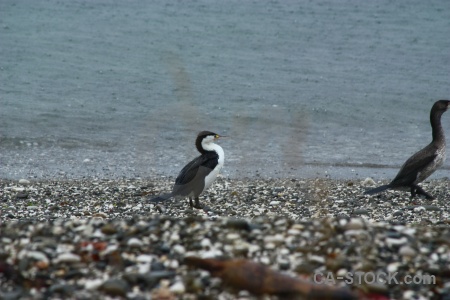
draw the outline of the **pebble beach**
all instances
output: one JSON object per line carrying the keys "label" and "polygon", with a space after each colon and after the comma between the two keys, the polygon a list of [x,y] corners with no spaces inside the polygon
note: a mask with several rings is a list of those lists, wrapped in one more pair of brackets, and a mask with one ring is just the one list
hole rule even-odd
{"label": "pebble beach", "polygon": [[[0,299],[259,299],[247,292],[230,290],[206,271],[186,267],[183,261],[188,255],[206,258],[244,258],[267,265],[275,270],[315,282],[320,278],[336,279],[325,283],[346,287],[358,293],[361,299],[446,299],[450,294],[450,209],[447,179],[436,179],[422,184],[424,189],[435,196],[436,200],[410,199],[408,192],[390,191],[374,196],[363,195],[365,189],[385,182],[375,182],[369,178],[357,180],[305,179],[228,179],[221,176],[201,199],[204,210],[190,209],[187,200],[170,200],[157,204],[147,202],[150,197],[170,190],[174,178],[103,180],[97,179],[54,181],[0,180],[1,222],[0,229]],[[370,280],[347,282],[337,277],[368,273],[375,274],[396,274],[393,282],[374,282]],[[417,280],[412,283],[403,282],[409,275]],[[267,296],[263,299],[278,299]]]}

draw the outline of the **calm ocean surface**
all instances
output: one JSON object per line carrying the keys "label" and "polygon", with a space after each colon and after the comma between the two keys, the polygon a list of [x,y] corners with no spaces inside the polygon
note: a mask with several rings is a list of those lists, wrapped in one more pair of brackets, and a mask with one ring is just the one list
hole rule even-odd
{"label": "calm ocean surface", "polygon": [[[0,5],[0,178],[36,178],[40,179],[97,177],[101,178],[175,176],[185,163],[197,155],[193,144],[197,131],[208,130],[231,136],[220,142],[226,153],[224,175],[232,177],[272,177],[391,178],[409,156],[430,142],[429,110],[436,99],[450,99],[450,1],[432,0],[370,1],[35,1],[1,0]],[[450,162],[435,174],[435,178],[448,177]],[[443,116],[444,129],[450,136],[450,112]]]}

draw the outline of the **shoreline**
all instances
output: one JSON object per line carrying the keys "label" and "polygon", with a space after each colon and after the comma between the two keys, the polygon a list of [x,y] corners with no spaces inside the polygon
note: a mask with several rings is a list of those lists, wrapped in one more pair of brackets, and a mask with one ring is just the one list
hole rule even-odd
{"label": "shoreline", "polygon": [[[120,180],[124,178],[138,178],[150,180],[164,176],[176,176],[186,162],[197,156],[196,152],[187,153],[182,157],[176,152],[179,148],[172,148],[164,152],[153,152],[119,151],[108,152],[97,149],[65,149],[61,148],[37,149],[33,146],[26,150],[6,149],[0,154],[0,158],[3,162],[0,171],[0,178],[4,180],[19,180],[23,178],[34,181],[57,180],[79,180],[87,178],[97,179]],[[397,160],[387,159],[378,164],[347,160],[324,162],[299,159],[294,163],[284,158],[279,158],[272,155],[251,157],[247,160],[240,156],[236,157],[226,151],[225,165],[221,172],[224,177],[231,180],[254,179],[281,179],[290,178],[307,180],[321,178],[329,178],[339,180],[363,180],[368,177],[378,180],[387,180],[395,177],[406,157]],[[447,174],[450,166],[444,165],[431,176],[429,180],[448,178]]]}

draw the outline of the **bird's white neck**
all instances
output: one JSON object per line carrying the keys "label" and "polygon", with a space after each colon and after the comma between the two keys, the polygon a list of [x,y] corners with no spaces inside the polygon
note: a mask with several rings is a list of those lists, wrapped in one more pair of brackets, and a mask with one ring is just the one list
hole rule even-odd
{"label": "bird's white neck", "polygon": [[224,161],[224,152],[221,146],[212,142],[202,142],[202,146],[205,151],[215,151],[218,155],[218,161],[219,165],[223,165]]}

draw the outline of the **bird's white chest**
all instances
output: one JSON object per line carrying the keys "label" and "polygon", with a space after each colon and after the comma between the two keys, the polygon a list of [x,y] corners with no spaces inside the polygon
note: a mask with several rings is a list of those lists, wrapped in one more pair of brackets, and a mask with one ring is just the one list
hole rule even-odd
{"label": "bird's white chest", "polygon": [[224,154],[223,150],[220,146],[216,145],[217,146],[219,146],[215,149],[214,149],[217,153],[219,158],[218,159],[218,163],[214,169],[205,177],[205,183],[204,187],[203,192],[207,190],[210,187],[217,177],[224,164]]}

